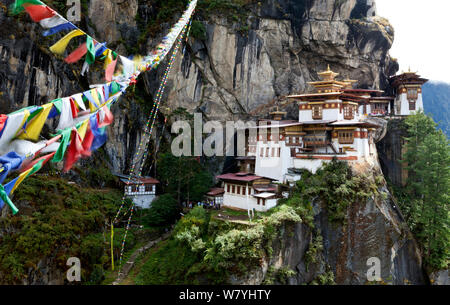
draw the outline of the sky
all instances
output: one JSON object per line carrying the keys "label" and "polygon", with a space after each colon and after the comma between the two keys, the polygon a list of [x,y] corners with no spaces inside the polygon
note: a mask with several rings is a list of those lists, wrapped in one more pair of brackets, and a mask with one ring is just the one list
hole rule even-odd
{"label": "sky", "polygon": [[393,26],[395,33],[394,43],[390,51],[391,56],[398,59],[400,67],[399,72],[404,71],[408,71],[409,67],[423,77],[432,80],[450,83],[450,0],[376,0],[377,15],[387,18]]}

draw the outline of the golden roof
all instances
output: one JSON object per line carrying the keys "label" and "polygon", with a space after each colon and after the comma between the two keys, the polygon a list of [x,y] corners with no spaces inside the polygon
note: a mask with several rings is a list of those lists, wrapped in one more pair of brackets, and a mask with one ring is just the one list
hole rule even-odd
{"label": "golden roof", "polygon": [[331,71],[330,67],[328,64],[327,70],[322,72],[318,73],[319,77],[320,75],[324,81],[331,81],[335,79],[335,77],[339,75],[339,73],[334,73],[336,72]]}

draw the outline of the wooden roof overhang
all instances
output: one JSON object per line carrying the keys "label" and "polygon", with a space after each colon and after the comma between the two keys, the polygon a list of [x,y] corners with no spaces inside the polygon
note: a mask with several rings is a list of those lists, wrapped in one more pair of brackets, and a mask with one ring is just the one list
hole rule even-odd
{"label": "wooden roof overhang", "polygon": [[330,99],[333,97],[339,98],[338,97],[343,93],[339,92],[330,92],[326,93],[313,93],[307,94],[295,95],[287,96],[287,98],[293,99],[297,99],[301,101],[307,102],[312,101],[322,101]]}
{"label": "wooden roof overhang", "polygon": [[428,82],[428,79],[422,78],[414,72],[407,72],[402,74],[391,77],[390,80],[392,86],[397,87],[404,85],[422,85],[427,82]]}

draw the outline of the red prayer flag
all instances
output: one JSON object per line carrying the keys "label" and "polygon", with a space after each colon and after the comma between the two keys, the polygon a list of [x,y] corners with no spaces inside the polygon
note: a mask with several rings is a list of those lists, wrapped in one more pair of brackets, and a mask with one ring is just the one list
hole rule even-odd
{"label": "red prayer flag", "polygon": [[56,13],[56,12],[47,6],[43,5],[29,5],[25,6],[25,9],[28,13],[34,22],[38,22],[44,19],[53,17]]}
{"label": "red prayer flag", "polygon": [[78,110],[76,104],[76,103],[73,98],[70,98],[70,104],[72,113],[72,117],[75,118],[78,116]]}
{"label": "red prayer flag", "polygon": [[75,50],[65,58],[66,63],[74,63],[81,59],[87,52],[87,47],[86,43],[83,43]]}
{"label": "red prayer flag", "polygon": [[108,106],[105,105],[102,109],[103,110],[105,114],[103,119],[101,123],[99,117],[100,112],[97,113],[97,117],[98,121],[99,122],[98,127],[101,128],[105,126],[110,125],[113,121],[114,117]]}
{"label": "red prayer flag", "polygon": [[38,163],[42,160],[45,160],[42,165],[42,166],[50,160],[56,152],[53,152],[49,154],[34,160],[21,169],[21,172],[24,172],[28,170]]}
{"label": "red prayer flag", "polygon": [[112,76],[113,76],[117,61],[118,57],[117,55],[116,59],[111,62],[107,67],[105,71],[105,78],[107,82],[111,82],[112,80]]}
{"label": "red prayer flag", "polygon": [[82,141],[80,136],[76,128],[72,128],[71,142],[68,149],[64,166],[63,171],[66,172],[70,169],[77,160],[81,157],[83,150]]}
{"label": "red prayer flag", "polygon": [[3,114],[0,114],[0,132],[2,131],[8,118],[8,116]]}
{"label": "red prayer flag", "polygon": [[94,139],[94,135],[91,130],[90,126],[88,126],[88,129],[86,133],[82,144],[83,148],[82,154],[84,157],[88,157],[91,156],[91,151],[90,149],[92,145],[92,143]]}

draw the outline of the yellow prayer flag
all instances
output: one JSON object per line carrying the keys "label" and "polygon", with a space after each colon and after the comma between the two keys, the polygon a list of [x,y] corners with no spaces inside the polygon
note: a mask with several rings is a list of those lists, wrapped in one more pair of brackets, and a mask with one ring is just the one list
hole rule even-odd
{"label": "yellow prayer flag", "polygon": [[20,134],[18,138],[20,139],[37,141],[44,125],[51,110],[53,106],[52,102],[41,106],[43,108],[42,109],[39,114],[36,115],[33,119],[27,126],[25,131],[21,134]]}
{"label": "yellow prayer flag", "polygon": [[104,64],[104,69],[106,70],[109,65],[113,60],[112,51],[109,49],[107,49],[106,52],[107,52],[106,57]]}
{"label": "yellow prayer flag", "polygon": [[71,39],[77,36],[80,36],[85,34],[80,30],[73,30],[52,46],[50,47],[50,51],[56,54],[63,55],[64,52],[67,47],[67,46]]}
{"label": "yellow prayer flag", "polygon": [[22,112],[24,112],[24,116],[22,120],[22,122],[20,126],[20,127],[16,133],[16,135],[22,131],[22,128],[27,121],[27,120],[30,115],[30,114],[29,110],[26,109]]}
{"label": "yellow prayer flag", "polygon": [[83,121],[83,124],[79,127],[78,132],[78,133],[81,138],[81,140],[84,140],[85,135],[87,131],[87,129],[89,122],[89,118],[87,121],[86,119],[84,123]]}
{"label": "yellow prayer flag", "polygon": [[90,92],[92,96],[92,97],[97,105],[99,106],[101,104],[99,100],[98,93],[97,89],[91,89]]}
{"label": "yellow prayer flag", "polygon": [[11,195],[15,190],[22,182],[28,175],[33,169],[34,168],[31,168],[26,171],[20,174],[18,179],[14,185],[10,193]]}

